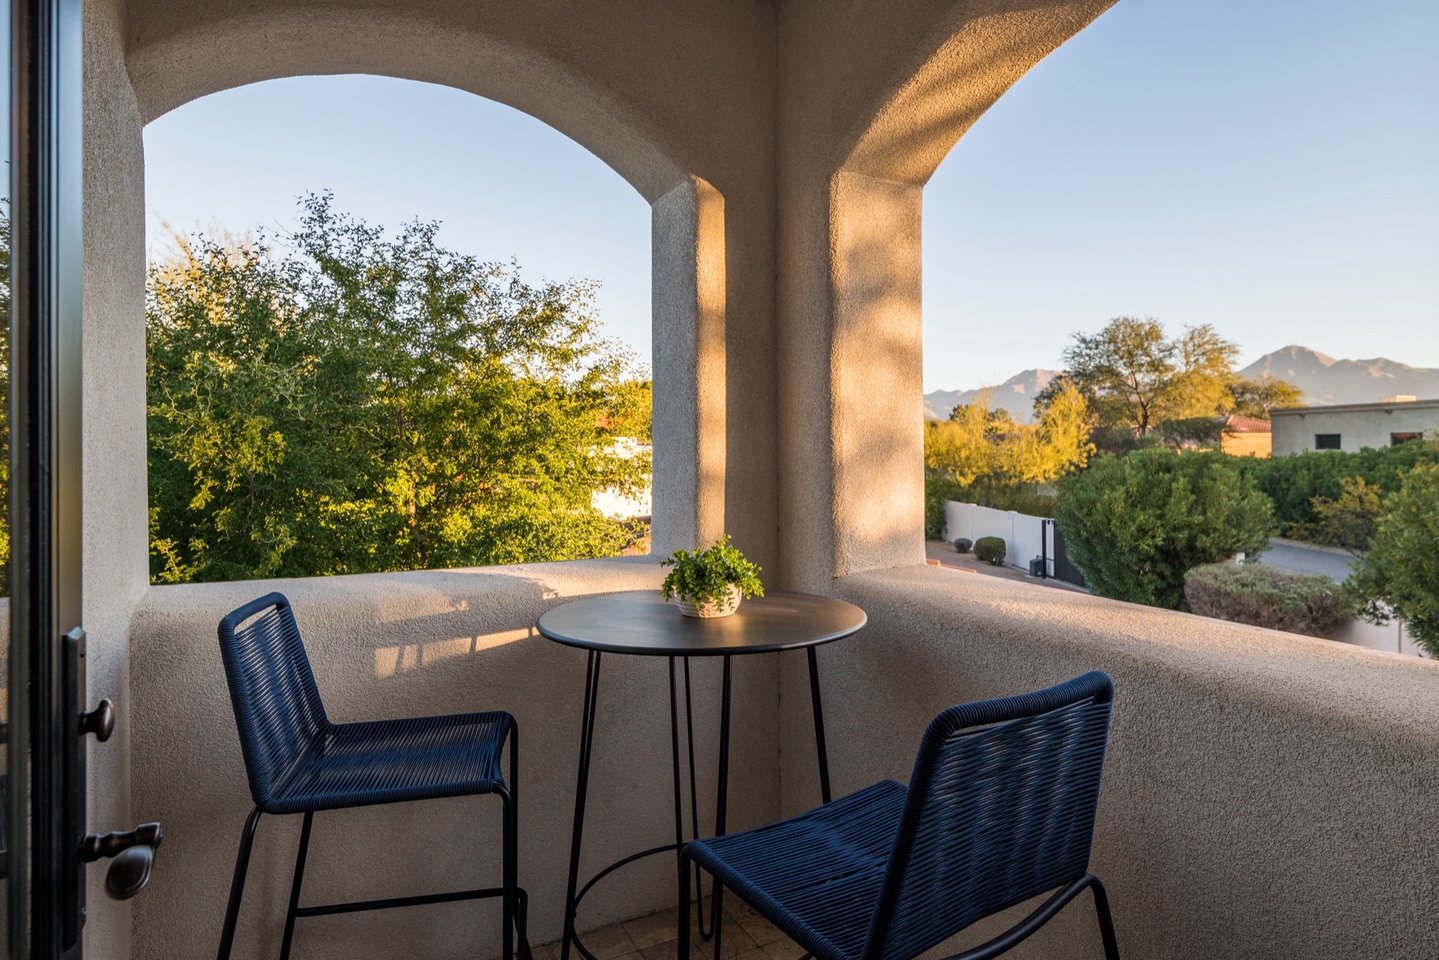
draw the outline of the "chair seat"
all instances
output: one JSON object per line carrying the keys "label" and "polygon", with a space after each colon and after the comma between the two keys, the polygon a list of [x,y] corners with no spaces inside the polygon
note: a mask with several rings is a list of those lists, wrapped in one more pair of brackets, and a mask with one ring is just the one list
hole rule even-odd
{"label": "chair seat", "polygon": [[503,710],[477,713],[386,721],[332,724],[318,732],[290,770],[261,805],[265,813],[282,814],[493,792],[504,785],[500,762],[505,740],[514,722]]}
{"label": "chair seat", "polygon": [[694,859],[779,928],[821,960],[853,960],[859,956],[867,936],[906,797],[906,788],[894,781],[883,781],[803,814],[756,829],[692,842],[687,849]]}

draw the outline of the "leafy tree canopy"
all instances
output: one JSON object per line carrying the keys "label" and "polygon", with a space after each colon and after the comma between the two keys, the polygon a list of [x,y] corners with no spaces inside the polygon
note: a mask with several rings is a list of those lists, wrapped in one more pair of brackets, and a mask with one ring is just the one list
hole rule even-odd
{"label": "leafy tree canopy", "polygon": [[634,532],[590,507],[592,490],[610,488],[633,494],[647,481],[650,457],[617,450],[618,437],[648,438],[650,384],[633,377],[631,358],[599,335],[588,282],[525,284],[514,265],[483,263],[438,246],[435,223],[408,223],[395,237],[335,210],[329,194],[303,199],[301,227],[279,243],[268,239],[177,238],[176,251],[150,270],[147,303],[150,511],[153,579],[174,582],[317,575],[561,559],[619,553]]}
{"label": "leafy tree canopy", "polygon": [[1074,386],[1068,385],[1057,391],[1034,425],[1017,424],[1004,410],[992,410],[988,396],[955,407],[947,421],[927,423],[925,438],[925,467],[965,486],[977,482],[1031,484],[1051,482],[1063,473],[1083,466],[1093,449],[1088,437],[1092,422],[1086,401]]}
{"label": "leafy tree canopy", "polygon": [[1297,386],[1286,381],[1263,376],[1257,379],[1235,377],[1228,386],[1231,399],[1231,413],[1268,421],[1271,410],[1302,406],[1303,393]]}
{"label": "leafy tree canopy", "polygon": [[1067,369],[1036,397],[1036,409],[1043,410],[1061,390],[1073,385],[1089,402],[1101,430],[1143,439],[1162,424],[1209,419],[1234,412],[1267,419],[1269,408],[1297,403],[1300,392],[1287,382],[1268,379],[1253,381],[1238,377],[1232,367],[1240,349],[1207,324],[1186,328],[1179,336],[1169,337],[1158,319],[1127,317],[1112,318],[1097,334],[1076,333],[1062,355]]}

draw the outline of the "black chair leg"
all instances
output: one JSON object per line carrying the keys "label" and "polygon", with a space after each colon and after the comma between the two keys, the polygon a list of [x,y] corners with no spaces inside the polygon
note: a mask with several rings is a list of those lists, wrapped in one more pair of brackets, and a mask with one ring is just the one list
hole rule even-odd
{"label": "black chair leg", "polygon": [[313,811],[305,811],[302,829],[296,861],[280,956],[280,960],[288,960],[290,953],[296,916],[312,827]]}
{"label": "black chair leg", "polygon": [[262,810],[257,806],[250,813],[243,828],[221,938],[216,960],[229,960],[231,953],[238,915],[243,893],[254,836]]}
{"label": "black chair leg", "polygon": [[[500,791],[503,802],[503,833],[502,954],[504,960],[514,960],[514,941],[516,930],[519,924],[517,868],[518,824],[517,808],[518,784],[518,725],[513,725],[510,730],[509,759],[510,778],[507,791]],[[521,930],[521,941],[527,951],[527,936]]]}
{"label": "black chair leg", "polygon": [[718,879],[715,879],[711,922],[713,937],[713,954],[714,960],[720,960],[721,955],[723,921],[722,916],[722,896],[723,888]]}
{"label": "black chair leg", "polygon": [[1091,887],[1094,898],[1096,910],[1105,952],[1106,960],[1119,960],[1119,954],[1107,894],[1102,884],[1097,877],[1091,877]]}
{"label": "black chair leg", "polygon": [[690,927],[691,893],[691,876],[690,861],[682,850],[680,856],[678,909],[678,929],[677,960],[690,960],[691,942]]}

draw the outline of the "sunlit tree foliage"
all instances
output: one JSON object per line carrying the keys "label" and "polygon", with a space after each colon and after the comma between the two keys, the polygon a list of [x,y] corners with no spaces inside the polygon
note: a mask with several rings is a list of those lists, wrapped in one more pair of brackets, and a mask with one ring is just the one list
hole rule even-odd
{"label": "sunlit tree foliage", "polygon": [[335,210],[329,195],[304,199],[300,229],[279,242],[263,238],[177,238],[175,252],[150,270],[147,303],[150,512],[153,580],[175,582],[334,574],[577,558],[618,553],[635,538],[635,530],[592,509],[591,492],[606,488],[633,495],[648,481],[649,456],[624,456],[615,444],[621,436],[648,440],[650,389],[621,348],[599,335],[590,283],[525,284],[514,265],[487,264],[438,246],[435,223],[408,223],[395,237]]}

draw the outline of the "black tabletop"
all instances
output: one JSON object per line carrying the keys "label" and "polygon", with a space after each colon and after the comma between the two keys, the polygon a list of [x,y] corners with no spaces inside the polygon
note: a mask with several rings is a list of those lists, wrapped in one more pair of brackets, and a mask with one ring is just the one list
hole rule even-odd
{"label": "black tabletop", "polygon": [[629,654],[680,656],[735,655],[779,651],[813,646],[850,636],[865,626],[868,618],[860,608],[842,600],[810,594],[777,592],[743,600],[735,614],[719,618],[686,618],[674,603],[666,603],[657,589],[595,596],[564,604],[541,615],[537,625],[541,634],[560,643],[596,651]]}

